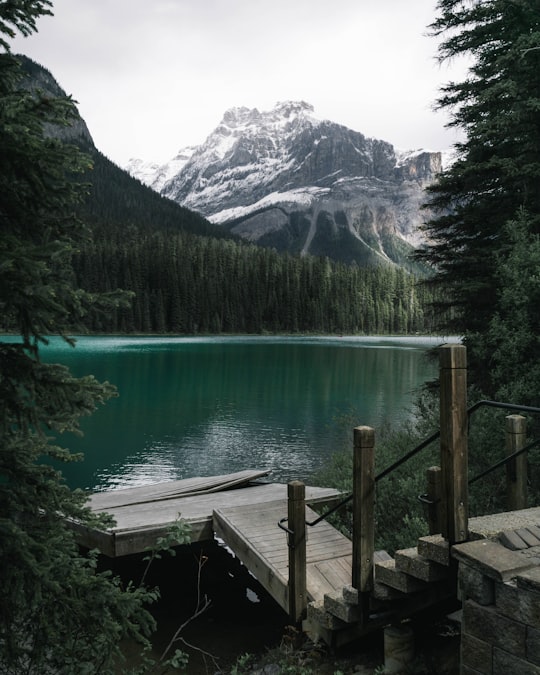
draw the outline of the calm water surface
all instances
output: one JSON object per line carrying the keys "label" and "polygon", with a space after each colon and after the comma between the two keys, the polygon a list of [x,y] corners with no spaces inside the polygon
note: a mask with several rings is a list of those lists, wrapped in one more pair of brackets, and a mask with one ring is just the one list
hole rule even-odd
{"label": "calm water surface", "polygon": [[62,444],[85,455],[85,462],[69,465],[63,470],[70,486],[97,490],[133,486],[169,479],[226,473],[249,468],[270,469],[274,480],[307,479],[333,452],[344,448],[344,430],[335,420],[350,413],[352,425],[367,424],[376,428],[388,423],[395,424],[407,417],[416,391],[424,381],[435,376],[436,366],[425,359],[427,349],[441,343],[441,338],[396,338],[340,337],[292,338],[274,337],[194,338],[130,337],[80,337],[74,350],[55,338],[43,352],[44,361],[66,363],[76,375],[93,374],[116,385],[120,395],[83,422],[84,438],[65,435]]}

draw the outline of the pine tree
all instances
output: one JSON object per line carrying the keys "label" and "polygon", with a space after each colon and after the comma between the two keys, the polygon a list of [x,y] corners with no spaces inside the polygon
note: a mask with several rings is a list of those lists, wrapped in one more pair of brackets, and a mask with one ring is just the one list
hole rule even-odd
{"label": "pine tree", "polygon": [[95,555],[81,556],[66,518],[93,523],[83,495],[67,489],[58,467],[76,458],[56,441],[66,431],[78,432],[78,418],[89,413],[115,393],[109,384],[99,384],[92,376],[75,379],[64,366],[43,364],[39,357],[40,346],[53,333],[70,340],[66,333],[98,305],[103,310],[121,301],[120,297],[99,298],[74,286],[71,259],[76,245],[86,233],[74,213],[87,188],[75,179],[90,163],[77,149],[47,135],[48,125],[68,124],[75,108],[70,100],[45,97],[25,87],[18,61],[11,55],[7,41],[17,30],[26,35],[34,31],[38,17],[51,12],[49,1],[0,2],[0,125],[0,309],[5,329],[16,336],[0,342],[0,570],[0,673],[111,673],[121,639],[141,635],[153,623],[142,602],[149,597],[144,591],[123,590],[118,580],[96,571]]}
{"label": "pine tree", "polygon": [[441,289],[439,307],[450,311],[440,313],[439,328],[465,334],[471,357],[471,377],[490,393],[489,364],[482,356],[482,347],[473,336],[481,336],[493,317],[501,292],[501,278],[498,272],[498,258],[509,253],[513,245],[506,224],[517,218],[522,208],[527,213],[528,229],[531,234],[540,232],[540,37],[540,5],[537,0],[438,0],[438,17],[431,27],[434,34],[443,38],[440,48],[440,60],[464,56],[473,60],[468,75],[462,82],[452,82],[443,88],[438,104],[453,111],[451,125],[465,132],[465,140],[456,146],[457,159],[430,189],[430,204],[438,215],[425,226],[430,244],[418,253],[418,259],[431,265],[435,271],[431,283]]}

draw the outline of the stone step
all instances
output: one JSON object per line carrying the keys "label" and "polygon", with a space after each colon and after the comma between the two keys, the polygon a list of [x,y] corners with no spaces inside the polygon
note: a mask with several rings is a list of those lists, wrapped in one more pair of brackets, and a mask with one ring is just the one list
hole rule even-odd
{"label": "stone step", "polygon": [[395,565],[396,569],[409,575],[428,583],[442,580],[446,578],[448,574],[448,568],[438,563],[424,557],[419,554],[417,548],[402,549],[395,552]]}
{"label": "stone step", "polygon": [[384,603],[401,600],[407,597],[407,593],[380,582],[379,581],[375,581],[373,586],[372,597],[377,601]]}
{"label": "stone step", "polygon": [[346,601],[341,591],[336,591],[332,593],[324,595],[324,610],[340,620],[348,624],[359,622],[361,618],[361,609],[358,604],[352,604]]}
{"label": "stone step", "polygon": [[419,538],[417,546],[418,554],[424,558],[432,561],[444,566],[448,567],[450,564],[449,548],[448,543],[440,534],[435,534]]}
{"label": "stone step", "polygon": [[427,586],[426,582],[422,581],[407,574],[397,569],[395,559],[375,563],[375,581],[407,594],[414,593],[424,590]]}
{"label": "stone step", "polygon": [[[405,593],[375,581],[371,593],[371,598],[377,601],[385,602],[402,599],[407,597]],[[358,605],[358,590],[349,585],[342,588],[343,600],[352,605]]]}
{"label": "stone step", "polygon": [[342,629],[348,624],[340,619],[332,613],[328,612],[323,601],[308,603],[307,612],[307,619],[313,623],[318,625],[325,629],[333,631]]}

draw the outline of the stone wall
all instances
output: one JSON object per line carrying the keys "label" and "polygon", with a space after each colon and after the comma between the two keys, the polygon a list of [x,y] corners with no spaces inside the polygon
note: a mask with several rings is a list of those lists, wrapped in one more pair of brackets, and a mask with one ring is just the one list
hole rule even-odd
{"label": "stone wall", "polygon": [[458,583],[463,603],[461,654],[461,675],[540,675],[540,546],[521,551],[512,551],[496,541],[482,540],[469,542],[453,547],[452,554],[458,562]]}

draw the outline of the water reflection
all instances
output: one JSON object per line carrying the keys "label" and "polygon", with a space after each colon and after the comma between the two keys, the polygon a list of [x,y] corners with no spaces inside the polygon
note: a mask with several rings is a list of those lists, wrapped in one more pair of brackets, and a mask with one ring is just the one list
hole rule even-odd
{"label": "water reflection", "polygon": [[120,396],[83,423],[85,438],[62,440],[73,449],[85,452],[85,463],[67,466],[64,472],[70,485],[94,489],[138,485],[168,479],[232,472],[246,468],[271,469],[274,479],[307,478],[339,444],[339,436],[332,422],[336,416],[354,409],[358,424],[369,424],[376,427],[388,421],[395,423],[406,416],[417,386],[434,375],[434,366],[425,359],[426,349],[438,341],[413,338],[397,340],[366,338],[82,338],[74,351],[54,341],[44,356],[47,360],[67,363],[77,375],[92,373],[117,385]]}

